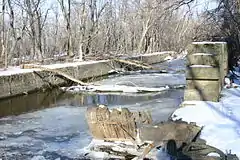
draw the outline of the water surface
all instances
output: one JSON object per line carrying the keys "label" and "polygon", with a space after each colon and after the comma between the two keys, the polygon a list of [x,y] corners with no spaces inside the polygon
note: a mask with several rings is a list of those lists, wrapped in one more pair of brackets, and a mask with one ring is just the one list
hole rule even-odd
{"label": "water surface", "polygon": [[[155,123],[162,121],[167,120],[170,115],[178,106],[181,102],[183,97],[183,89],[174,89],[168,91],[157,93],[135,94],[89,94],[85,93],[79,94],[68,94],[55,90],[50,92],[33,94],[0,101],[0,129],[0,159],[20,160],[37,159],[50,159],[48,160],[62,159],[66,160],[71,159],[84,159],[83,148],[90,143],[91,139],[85,117],[85,112],[87,107],[102,104],[112,107],[127,107],[133,111],[147,110],[151,112]],[[171,63],[160,64],[161,67],[171,68],[172,74],[160,74],[156,73],[148,74],[135,74],[113,77],[97,82],[101,84],[114,84],[118,83],[131,84],[148,87],[159,87],[167,85],[174,85],[185,84],[185,79],[183,74],[178,72],[184,68],[184,61],[174,61]]]}

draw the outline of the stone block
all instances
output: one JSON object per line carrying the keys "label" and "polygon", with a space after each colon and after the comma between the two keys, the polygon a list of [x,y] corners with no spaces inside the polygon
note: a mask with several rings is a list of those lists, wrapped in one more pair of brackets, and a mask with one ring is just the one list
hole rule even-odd
{"label": "stone block", "polygon": [[220,86],[219,80],[187,80],[186,85],[187,83],[186,88],[187,89],[195,89],[203,91],[206,90],[204,91],[208,91],[208,90],[220,93],[221,89],[221,84]]}
{"label": "stone block", "polygon": [[195,54],[191,54],[187,55],[187,64],[186,64],[187,66],[196,65],[207,65],[217,67],[219,66],[219,56],[215,55],[217,54],[201,53],[193,53]]}
{"label": "stone block", "polygon": [[189,80],[193,79],[204,80],[216,80],[220,79],[220,69],[218,67],[214,67],[205,65],[193,65],[188,67],[187,66],[186,75],[186,79]]}
{"label": "stone block", "polygon": [[204,90],[190,89],[185,89],[184,94],[184,101],[210,101],[217,102],[219,99],[219,95],[220,95],[218,90],[202,89]]}
{"label": "stone block", "polygon": [[194,42],[187,47],[188,54],[201,53],[219,54],[218,55],[222,54],[223,50],[222,50],[224,45],[225,46],[228,44],[225,42]]}

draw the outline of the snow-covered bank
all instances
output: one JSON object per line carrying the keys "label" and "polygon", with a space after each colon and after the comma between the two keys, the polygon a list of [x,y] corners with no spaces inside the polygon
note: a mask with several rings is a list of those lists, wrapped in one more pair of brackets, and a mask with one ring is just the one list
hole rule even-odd
{"label": "snow-covered bank", "polygon": [[196,122],[200,126],[204,126],[200,136],[202,139],[206,140],[208,144],[217,148],[218,148],[224,152],[228,152],[231,151],[231,153],[236,154],[240,159],[240,99],[240,88],[233,88],[229,89],[223,89],[222,93],[222,97],[219,102],[214,102],[192,101],[187,101],[183,103],[184,107],[178,109],[173,113],[172,118],[174,120],[182,119],[183,121],[192,122]]}

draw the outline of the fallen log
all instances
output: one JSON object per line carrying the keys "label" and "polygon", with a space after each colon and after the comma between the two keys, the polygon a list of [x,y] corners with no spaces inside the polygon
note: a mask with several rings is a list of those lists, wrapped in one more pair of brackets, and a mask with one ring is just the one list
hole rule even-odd
{"label": "fallen log", "polygon": [[25,64],[20,67],[23,69],[38,69],[42,71],[50,72],[57,75],[61,78],[66,79],[64,80],[68,80],[83,86],[87,86],[91,84],[87,83],[85,83],[65,73],[56,69],[52,69],[44,67],[40,65],[26,64]]}
{"label": "fallen log", "polygon": [[[143,72],[152,72],[150,71],[154,72],[163,73],[167,73],[169,72],[165,69],[164,69],[150,65],[141,61],[135,60],[130,60],[118,59],[114,59],[112,60],[121,64],[122,64],[126,65],[122,67],[126,68],[131,71],[141,70]],[[173,69],[169,69],[167,70],[171,70]],[[128,71],[124,72],[127,73],[127,72]]]}
{"label": "fallen log", "polygon": [[136,68],[138,68],[146,70],[152,69],[155,68],[151,66],[146,64],[141,64],[140,62],[127,60],[119,59],[113,59],[114,61],[125,64],[125,65],[132,66]]}

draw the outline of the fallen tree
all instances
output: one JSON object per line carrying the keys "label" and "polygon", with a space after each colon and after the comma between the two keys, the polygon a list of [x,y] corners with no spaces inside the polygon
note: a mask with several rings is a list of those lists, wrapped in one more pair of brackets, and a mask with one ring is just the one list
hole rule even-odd
{"label": "fallen tree", "polygon": [[[116,92],[114,93],[120,92],[135,93],[156,92],[160,92],[164,91],[169,90],[169,86],[155,88],[141,87],[134,85],[136,86],[120,85],[101,85],[86,83],[77,79],[72,76],[61,71],[57,69],[53,69],[45,67],[45,66],[33,64],[25,64],[20,67],[23,69],[36,69],[34,72],[47,82],[49,86],[53,86],[52,84],[45,79],[45,77],[43,77],[37,72],[40,71],[48,72],[50,73],[49,77],[50,76],[52,75],[63,79],[66,81],[71,82],[75,84],[77,84],[77,86],[67,87],[62,87],[61,89],[66,92],[75,92],[73,93],[82,92]],[[119,59],[115,59],[115,61],[120,62],[126,65],[130,65],[137,69],[149,70],[152,71],[153,67],[149,65],[145,64],[141,64],[141,62],[137,61],[131,61]]]}
{"label": "fallen tree", "polygon": [[40,65],[29,64],[25,64],[20,67],[23,69],[39,69],[39,70],[48,72],[52,73],[61,78],[65,80],[68,80],[80,85],[85,86],[91,85],[89,83],[85,83],[65,73],[56,69],[52,69],[45,67],[44,67]]}

